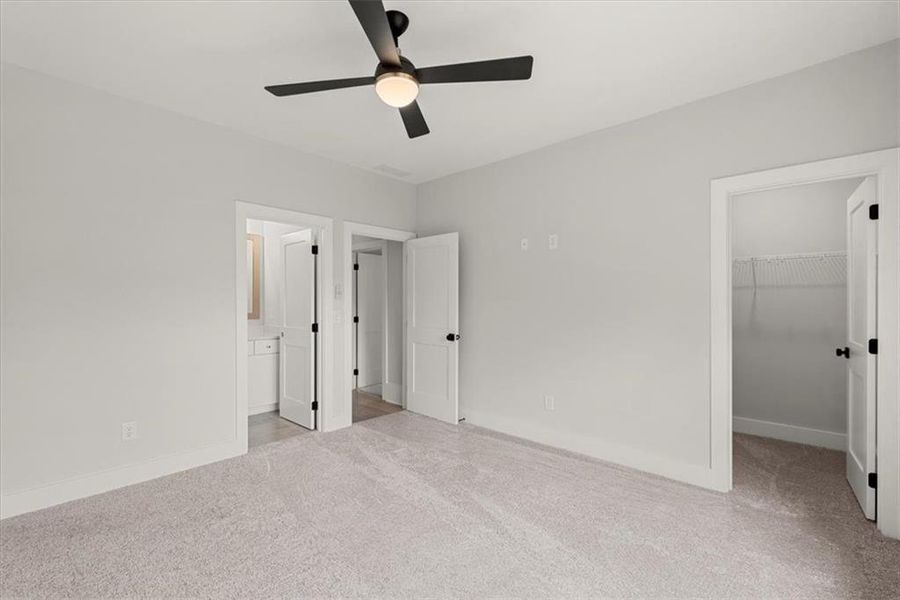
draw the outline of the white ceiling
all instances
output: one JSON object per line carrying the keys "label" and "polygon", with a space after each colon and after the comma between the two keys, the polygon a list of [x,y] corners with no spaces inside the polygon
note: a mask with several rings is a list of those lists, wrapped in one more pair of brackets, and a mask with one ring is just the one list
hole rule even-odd
{"label": "white ceiling", "polygon": [[427,2],[388,0],[385,7],[406,11],[412,24],[401,40],[402,51],[419,66],[531,54],[536,58],[531,81],[424,86],[419,99],[432,134],[409,141],[397,112],[381,103],[370,86],[280,99],[263,91],[266,84],[369,75],[377,61],[348,3],[338,0],[330,2],[3,2],[0,11],[0,57],[4,61],[71,80],[367,169],[383,165],[409,173],[407,181],[420,182],[495,161],[878,44],[898,37],[898,2],[559,2],[511,1]]}

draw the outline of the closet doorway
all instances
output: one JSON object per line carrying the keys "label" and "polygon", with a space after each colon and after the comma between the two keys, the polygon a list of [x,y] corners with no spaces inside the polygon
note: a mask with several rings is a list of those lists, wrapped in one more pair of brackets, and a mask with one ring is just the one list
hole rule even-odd
{"label": "closet doorway", "polygon": [[900,535],[898,380],[900,376],[897,341],[900,292],[900,190],[898,186],[898,149],[892,149],[714,180],[711,186],[711,387],[710,467],[713,487],[727,491],[742,480],[761,477],[771,479],[772,497],[760,500],[772,506],[804,507],[814,514],[824,510],[842,512],[846,518],[869,518],[887,535]]}
{"label": "closet doorway", "polygon": [[[866,339],[875,338],[874,251],[875,222],[869,219],[868,207],[875,204],[874,178],[849,178],[738,195],[732,199],[732,245],[733,421],[736,435],[734,441],[735,459],[745,467],[777,474],[777,464],[823,470],[822,481],[830,476],[839,484],[844,470],[866,516],[874,520],[874,490],[866,484],[867,473],[874,472],[875,405],[874,364],[874,356],[868,353]],[[780,440],[808,446],[799,458],[791,458],[802,449],[764,440]],[[766,457],[759,465],[760,452]]]}

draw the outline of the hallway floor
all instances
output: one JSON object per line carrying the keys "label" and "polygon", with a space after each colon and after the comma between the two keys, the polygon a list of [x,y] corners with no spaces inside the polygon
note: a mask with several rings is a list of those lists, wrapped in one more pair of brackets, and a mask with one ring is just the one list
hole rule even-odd
{"label": "hallway floor", "polygon": [[353,392],[352,421],[355,423],[382,416],[399,412],[403,410],[401,406],[385,401],[379,396],[356,389]]}
{"label": "hallway floor", "polygon": [[247,455],[0,522],[0,597],[390,598],[505,597],[562,598],[896,598],[900,585],[900,542],[883,538],[862,515],[843,476],[843,453],[743,435],[735,436],[735,490],[723,495],[465,425],[454,426],[403,411],[326,434],[314,432],[256,448]]}

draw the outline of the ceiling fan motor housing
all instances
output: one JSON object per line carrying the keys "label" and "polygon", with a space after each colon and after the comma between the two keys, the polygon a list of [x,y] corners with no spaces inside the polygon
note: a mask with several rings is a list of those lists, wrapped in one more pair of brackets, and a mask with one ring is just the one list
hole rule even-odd
{"label": "ceiling fan motor housing", "polygon": [[405,73],[415,78],[416,76],[416,69],[413,63],[401,54],[400,59],[401,66],[399,68],[392,65],[386,65],[382,63],[379,63],[376,69],[375,74],[376,79],[382,75],[389,73],[396,73],[398,72]]}

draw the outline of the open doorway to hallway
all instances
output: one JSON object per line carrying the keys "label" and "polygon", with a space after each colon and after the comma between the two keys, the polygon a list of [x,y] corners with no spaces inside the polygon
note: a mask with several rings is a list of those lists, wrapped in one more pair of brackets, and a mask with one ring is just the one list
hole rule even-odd
{"label": "open doorway to hallway", "polygon": [[353,235],[352,240],[353,277],[351,291],[353,311],[353,387],[352,420],[357,422],[401,411],[403,400],[403,242],[359,235]]}
{"label": "open doorway to hallway", "polygon": [[[376,408],[396,413],[397,402],[402,409],[454,424],[459,422],[458,370],[460,333],[459,326],[459,234],[455,232],[419,237],[410,232],[345,221],[343,225],[342,257],[346,265],[344,284],[339,289],[344,309],[338,317],[344,323],[345,347],[350,350],[344,354],[345,374],[341,404],[349,409],[345,413],[355,421],[378,414],[364,415],[359,401],[354,415],[354,400],[377,402]],[[383,304],[374,313],[387,315],[381,326],[373,325],[369,331],[361,321],[366,310],[356,304],[355,287],[365,288],[367,279],[357,280],[359,257],[369,254],[378,256],[376,248],[380,248],[382,259],[388,266],[380,280],[384,286],[378,296]],[[377,345],[381,350],[381,380],[378,388],[378,368],[368,369],[374,374],[359,385],[358,377],[364,368],[365,358],[358,359],[355,351],[365,345]],[[362,339],[370,331],[380,331],[381,343],[370,344]],[[400,298],[400,302],[384,299],[387,292]],[[400,269],[393,253],[398,249]],[[390,342],[399,333],[400,344]],[[377,264],[378,259],[363,259]]]}

